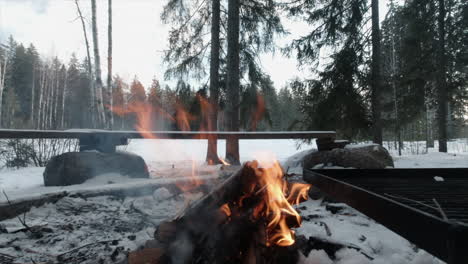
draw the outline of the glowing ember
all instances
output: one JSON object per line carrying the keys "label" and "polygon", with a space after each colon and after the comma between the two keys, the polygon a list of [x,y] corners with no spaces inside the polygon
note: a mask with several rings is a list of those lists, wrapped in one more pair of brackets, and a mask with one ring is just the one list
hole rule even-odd
{"label": "glowing ember", "polygon": [[230,215],[231,217],[232,212],[231,214],[231,210],[228,204],[224,204],[224,205],[220,207],[220,209],[225,215],[229,217]]}
{"label": "glowing ember", "polygon": [[231,164],[224,160],[225,159],[219,158],[223,165],[230,166]]}

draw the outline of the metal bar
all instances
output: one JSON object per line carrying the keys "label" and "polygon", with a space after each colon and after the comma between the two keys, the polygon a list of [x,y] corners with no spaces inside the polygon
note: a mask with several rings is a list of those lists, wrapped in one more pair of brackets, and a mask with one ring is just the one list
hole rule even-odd
{"label": "metal bar", "polygon": [[[437,257],[446,261],[451,260],[450,264],[457,264],[468,263],[468,250],[461,251],[460,248],[467,244],[468,237],[461,238],[456,233],[466,234],[468,231],[468,225],[458,222],[450,222],[383,196],[353,185],[313,171],[304,169],[304,180],[312,184],[337,200],[345,203],[358,210],[397,233],[401,235],[413,243]],[[374,177],[381,176],[377,173]],[[456,261],[452,261],[455,257]]]}
{"label": "metal bar", "polygon": [[131,138],[140,139],[145,137],[142,135],[150,135],[155,138],[160,139],[205,139],[212,138],[225,139],[234,137],[240,139],[302,139],[325,138],[336,138],[336,132],[332,131],[302,131],[280,132],[223,132],[198,132],[190,131],[186,132],[178,131],[148,131],[144,132],[132,131],[117,131],[95,130],[27,130],[5,129],[0,129],[0,138],[22,139],[31,138],[80,138],[91,135],[102,136],[109,136],[121,138]]}
{"label": "metal bar", "polygon": [[468,168],[398,168],[390,168],[388,169],[312,169],[309,171],[315,172],[329,176],[334,177],[339,177],[340,179],[349,178],[364,178],[368,177],[375,178],[381,180],[388,177],[392,181],[395,179],[402,180],[406,180],[410,181],[416,178],[432,178],[436,176],[444,177],[457,178],[462,178],[466,179],[468,176]]}

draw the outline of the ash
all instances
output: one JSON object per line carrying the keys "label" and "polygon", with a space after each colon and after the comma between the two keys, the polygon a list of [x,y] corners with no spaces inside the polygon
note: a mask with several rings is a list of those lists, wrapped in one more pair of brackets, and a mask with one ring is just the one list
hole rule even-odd
{"label": "ash", "polygon": [[126,259],[127,253],[144,245],[147,240],[152,239],[155,228],[162,220],[175,215],[183,208],[187,200],[183,195],[172,196],[166,188],[159,188],[153,195],[130,198],[118,198],[111,196],[101,196],[92,198],[66,197],[53,204],[48,204],[38,208],[34,208],[24,215],[18,216],[23,219],[28,228],[23,225],[18,218],[14,218],[0,222],[0,263],[117,263]]}

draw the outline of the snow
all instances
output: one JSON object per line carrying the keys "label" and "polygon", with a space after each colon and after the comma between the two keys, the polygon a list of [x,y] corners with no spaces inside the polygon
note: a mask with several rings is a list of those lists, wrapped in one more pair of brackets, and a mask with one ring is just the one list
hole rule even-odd
{"label": "snow", "polygon": [[[322,200],[313,200],[309,200],[299,205],[299,209],[303,218],[302,226],[295,231],[300,235],[311,236],[329,241],[336,241],[343,244],[347,244],[360,248],[363,253],[373,258],[372,261],[356,250],[345,248],[340,250],[336,254],[334,262],[326,259],[321,251],[314,251],[306,259],[302,259],[302,263],[306,264],[321,263],[350,264],[362,264],[366,263],[379,264],[401,264],[410,263],[439,264],[444,263],[422,250],[415,250],[415,247],[405,239],[352,208],[344,204],[332,204],[344,208],[335,214],[326,209]],[[331,235],[329,237],[323,224],[325,222],[330,231]],[[422,260],[426,262],[415,262]]]}
{"label": "snow", "polygon": [[439,182],[443,182],[444,180],[444,178],[439,176],[435,176],[434,179],[435,181]]}
{"label": "snow", "polygon": [[[190,176],[194,169],[197,176],[216,176],[220,166],[208,166],[203,162],[206,155],[207,144],[205,140],[154,140],[132,139],[129,145],[120,147],[123,150],[137,154],[143,157],[149,168],[152,179],[167,178],[178,178]],[[20,169],[0,169],[0,191],[4,190],[11,199],[17,199],[36,196],[48,193],[52,193],[66,191],[85,191],[94,190],[107,187],[120,187],[114,184],[119,184],[124,185],[130,183],[143,185],[155,181],[140,179],[130,179],[121,175],[109,174],[90,180],[83,184],[64,187],[45,187],[43,183],[43,176],[44,168],[22,168]],[[281,161],[286,159],[297,152],[296,141],[292,140],[240,140],[240,154],[242,162],[254,159],[262,154],[262,150],[270,150],[274,157]],[[218,145],[218,153],[221,155],[225,153],[225,141],[221,139]],[[303,144],[299,149],[300,151],[311,147]],[[4,196],[0,194],[0,203],[6,200]]]}
{"label": "snow", "polygon": [[[67,262],[65,258],[62,263],[74,263],[79,254],[86,255],[86,260],[78,263],[96,263],[102,259],[104,263],[114,263],[110,258],[113,252],[117,259],[123,259],[128,251],[136,250],[148,240],[153,238],[154,229],[162,220],[170,218],[184,208],[185,199],[182,195],[168,199],[156,199],[152,196],[146,196],[134,198],[117,199],[110,196],[102,196],[87,199],[66,197],[54,204],[49,204],[30,210],[25,216],[27,225],[31,227],[39,227],[40,237],[30,232],[14,232],[24,228],[16,217],[0,223],[8,232],[0,235],[0,253],[7,254],[15,258],[15,263],[55,262],[58,256],[66,252],[73,251],[63,256],[73,258]],[[100,241],[113,241],[108,243],[92,244]],[[90,245],[79,250],[75,249],[88,244]]]}
{"label": "snow", "polygon": [[393,157],[395,165],[395,167],[400,168],[455,168],[460,167],[468,168],[468,153],[459,154],[451,153],[447,153],[431,152],[431,153],[420,155],[411,155],[399,156]]}
{"label": "snow", "polygon": [[301,254],[299,262],[299,264],[333,264],[333,261],[332,261],[324,250],[312,250],[307,257]]}
{"label": "snow", "polygon": [[[173,217],[185,207],[189,201],[199,198],[201,194],[190,196],[173,195],[167,188],[158,188],[150,195],[133,198],[118,199],[110,196],[101,196],[85,199],[77,197],[66,197],[53,204],[48,204],[30,210],[26,215],[26,221],[29,226],[38,226],[43,234],[43,238],[34,238],[30,232],[17,231],[23,228],[17,218],[0,221],[0,253],[11,255],[17,257],[16,262],[46,261],[54,258],[58,255],[89,243],[108,240],[117,240],[116,245],[109,243],[95,244],[75,251],[93,256],[95,260],[102,258],[105,263],[109,263],[108,257],[114,252],[120,257],[144,244],[146,240],[151,239],[156,225],[164,219]],[[220,166],[207,166],[203,160],[206,154],[206,142],[198,140],[134,140],[128,145],[121,148],[142,156],[148,164],[151,179],[131,179],[122,175],[106,174],[79,185],[63,187],[44,187],[42,176],[44,168],[0,169],[0,191],[4,190],[9,196],[10,200],[21,200],[45,194],[65,191],[72,193],[98,192],[104,190],[117,190],[133,187],[173,183],[194,175],[207,179],[217,178],[222,171]],[[300,263],[309,264],[438,264],[443,263],[424,251],[420,250],[403,238],[348,206],[339,203],[344,209],[334,215],[328,211],[322,201],[309,200],[298,206],[303,218],[303,225],[295,231],[299,235],[312,236],[355,246],[374,260],[370,260],[357,250],[345,248],[337,252],[334,259],[329,256],[322,250],[312,250],[308,256],[302,256]],[[269,150],[282,164],[289,173],[302,174],[302,158],[313,150],[313,146],[303,145],[297,148],[297,142],[292,140],[240,140],[240,153],[242,161],[250,160],[259,158],[263,150]],[[402,156],[394,156],[395,167],[402,168],[468,167],[468,154],[458,142],[450,145],[453,151],[447,154],[431,151],[423,155],[410,155],[408,151]],[[221,156],[225,150],[224,140],[218,143],[218,152]],[[326,223],[332,233],[329,237],[322,223]],[[434,181],[443,181],[443,177],[435,177]],[[1,195],[0,203],[5,202],[5,198]],[[2,229],[6,229],[8,233],[2,234]]]}

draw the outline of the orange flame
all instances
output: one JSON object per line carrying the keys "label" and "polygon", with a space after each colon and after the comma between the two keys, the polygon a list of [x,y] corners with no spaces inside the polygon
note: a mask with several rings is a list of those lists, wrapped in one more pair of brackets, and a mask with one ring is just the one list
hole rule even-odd
{"label": "orange flame", "polygon": [[[151,132],[153,127],[153,121],[157,116],[176,123],[179,129],[183,131],[190,131],[190,122],[195,118],[187,112],[182,103],[178,100],[176,100],[175,107],[175,113],[173,117],[162,108],[141,100],[129,101],[127,105],[119,106],[108,106],[114,113],[120,116],[134,116],[136,119],[135,128],[144,138],[151,139],[157,139],[157,137]],[[186,192],[194,189],[204,183],[197,174],[196,163],[192,160],[190,178],[186,181],[180,182],[176,185],[183,191]]]}
{"label": "orange flame", "polygon": [[218,159],[222,162],[223,165],[229,166],[232,165],[225,160],[221,158]]}
{"label": "orange flame", "polygon": [[185,193],[193,190],[204,183],[204,182],[199,176],[197,171],[197,167],[196,163],[192,159],[191,164],[191,172],[189,176],[189,179],[185,181],[176,182],[175,185],[181,190]]}
{"label": "orange flame", "polygon": [[230,208],[228,204],[226,203],[227,204],[223,204],[220,208],[220,209],[225,215],[229,217],[229,215],[230,217],[232,213]]}
{"label": "orange flame", "polygon": [[289,246],[294,244],[294,231],[290,229],[289,225],[296,227],[300,226],[301,222],[301,218],[293,206],[307,199],[307,195],[310,185],[297,183],[292,184],[290,188],[284,178],[283,170],[278,162],[274,161],[272,164],[266,165],[271,167],[263,168],[259,167],[258,162],[253,162],[249,164],[254,170],[257,177],[258,183],[262,187],[259,191],[263,197],[259,205],[254,209],[253,214],[254,219],[264,218],[269,220],[267,224],[267,231],[268,237],[267,242],[267,246],[274,244],[280,246]]}
{"label": "orange flame", "polygon": [[255,112],[253,113],[251,126],[251,130],[254,131],[258,128],[256,127],[263,117],[265,113],[265,101],[263,96],[259,93],[257,93],[257,104]]}
{"label": "orange flame", "polygon": [[177,101],[175,105],[176,109],[175,116],[175,120],[180,131],[191,131],[190,122],[194,120],[194,117],[188,113],[184,107],[181,102]]}

